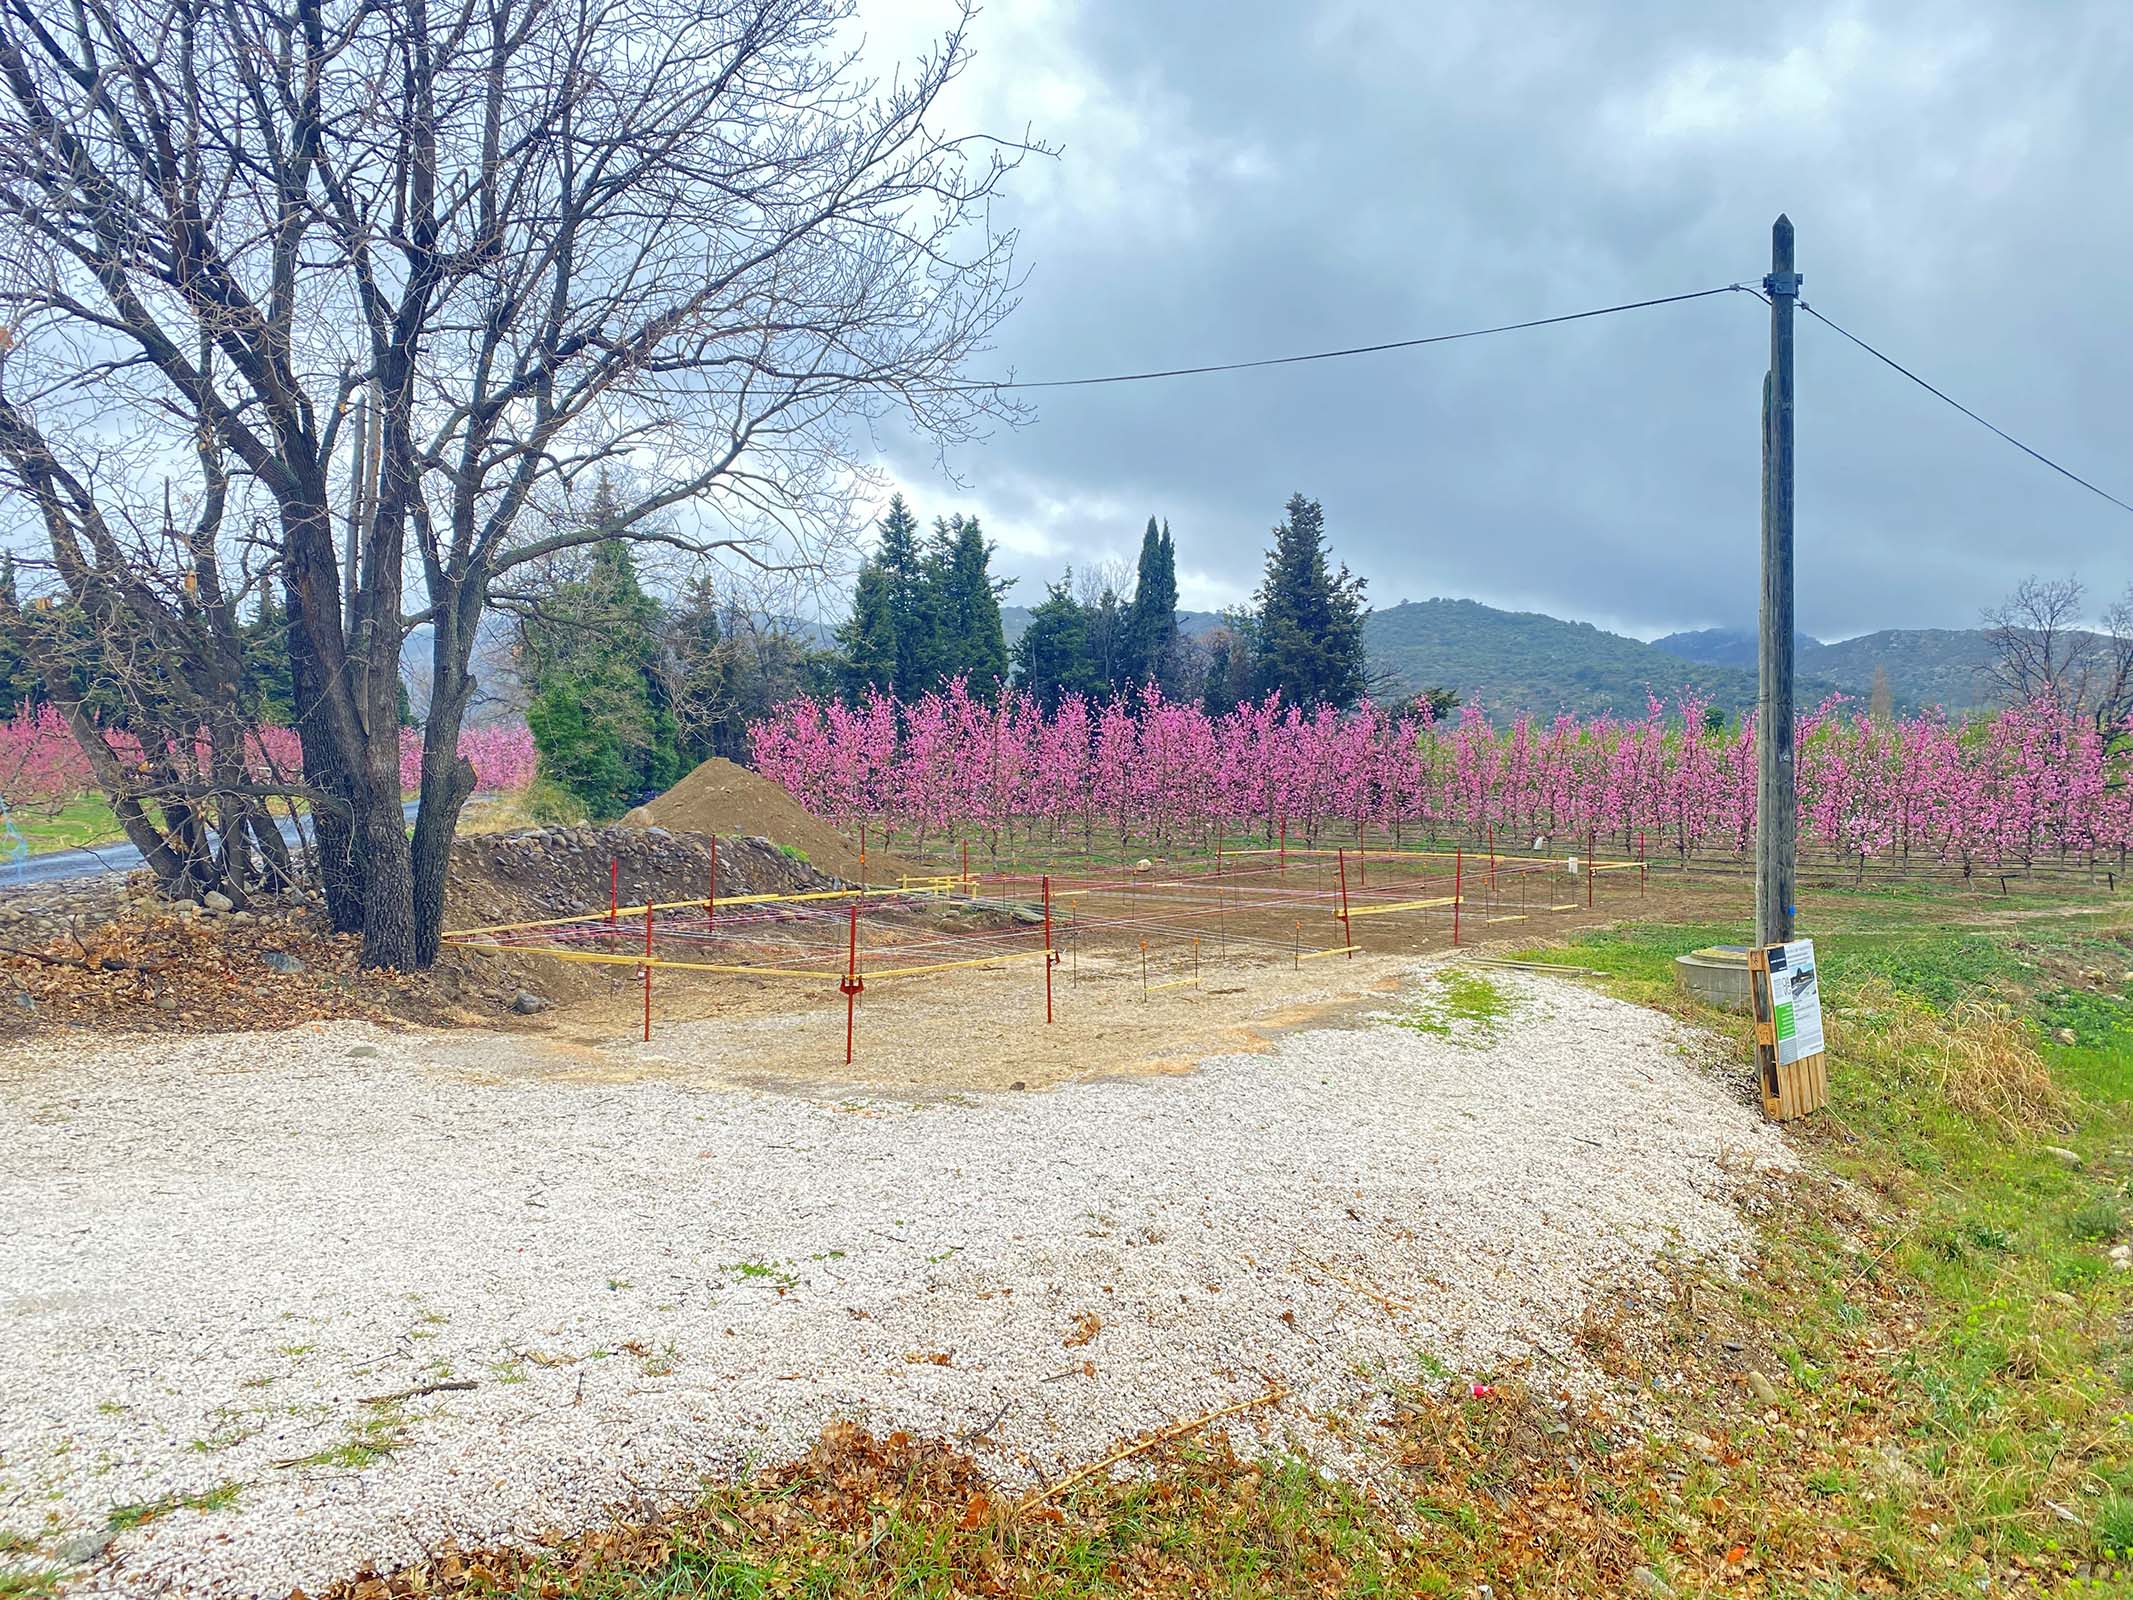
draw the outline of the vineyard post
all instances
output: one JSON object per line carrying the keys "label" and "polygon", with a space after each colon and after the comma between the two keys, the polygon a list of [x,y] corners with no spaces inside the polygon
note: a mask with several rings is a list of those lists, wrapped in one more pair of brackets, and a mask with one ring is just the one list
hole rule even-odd
{"label": "vineyard post", "polygon": [[1046,1020],[1048,1025],[1053,1022],[1053,968],[1057,960],[1053,948],[1051,913],[1051,890],[1049,874],[1044,874],[1042,881],[1045,980],[1046,990]]}
{"label": "vineyard post", "polygon": [[645,911],[645,963],[642,969],[643,997],[643,1041],[649,1042],[651,1035],[651,1011],[653,932],[654,911],[648,895]]}
{"label": "vineyard post", "polygon": [[1593,854],[1596,847],[1596,830],[1588,829],[1588,848],[1586,854],[1586,881],[1588,910],[1593,907],[1595,868]]}
{"label": "vineyard post", "polygon": [[1463,877],[1463,847],[1456,847],[1455,852],[1455,870],[1453,904],[1453,932],[1452,943],[1456,949],[1460,943],[1460,921],[1462,905]]}
{"label": "vineyard post", "polygon": [[1796,832],[1797,823],[1794,760],[1794,310],[1803,276],[1795,270],[1795,226],[1781,213],[1772,229],[1772,272],[1762,281],[1771,309],[1771,356],[1764,389],[1762,572],[1759,638],[1756,943],[1764,947],[1789,941],[1793,934]]}
{"label": "vineyard post", "polygon": [[707,933],[715,929],[718,847],[715,831],[710,838],[710,846],[708,880],[708,897],[706,903],[706,925]]}
{"label": "vineyard post", "polygon": [[619,909],[619,859],[611,855],[610,866],[610,911],[609,922],[611,926],[617,924]]}

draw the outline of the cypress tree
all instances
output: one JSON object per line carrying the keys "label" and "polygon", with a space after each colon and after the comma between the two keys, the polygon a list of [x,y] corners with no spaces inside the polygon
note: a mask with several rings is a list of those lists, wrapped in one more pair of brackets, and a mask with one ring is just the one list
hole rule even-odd
{"label": "cypress tree", "polygon": [[1350,706],[1364,693],[1363,625],[1365,580],[1352,576],[1343,564],[1336,575],[1328,568],[1322,507],[1298,493],[1287,502],[1285,521],[1273,530],[1274,546],[1267,552],[1265,575],[1258,594],[1257,685],[1261,693],[1278,690],[1294,704]]}
{"label": "cypress tree", "polygon": [[1160,527],[1153,516],[1147,523],[1139,557],[1135,593],[1130,607],[1122,656],[1123,676],[1133,681],[1158,683],[1168,690],[1176,689],[1179,664],[1175,551],[1166,522]]}

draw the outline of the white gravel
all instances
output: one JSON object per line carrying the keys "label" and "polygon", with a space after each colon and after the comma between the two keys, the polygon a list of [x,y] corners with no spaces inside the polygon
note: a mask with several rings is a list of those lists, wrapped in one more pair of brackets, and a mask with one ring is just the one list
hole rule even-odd
{"label": "white gravel", "polygon": [[[83,1590],[272,1594],[415,1556],[448,1535],[469,1543],[581,1525],[625,1499],[684,1497],[705,1475],[797,1453],[834,1416],[979,1439],[980,1453],[1010,1475],[1049,1474],[1136,1432],[1283,1383],[1295,1394],[1267,1424],[1309,1432],[1308,1415],[1363,1405],[1376,1381],[1440,1362],[1464,1378],[1543,1345],[1559,1353],[1592,1288],[1666,1249],[1734,1256],[1747,1240],[1733,1196],[1755,1174],[1791,1164],[1779,1136],[1684,1059],[1709,1043],[1661,1016],[1546,979],[1515,976],[1516,1019],[1491,1037],[1446,1038],[1382,1022],[1292,1034],[1270,1053],[1211,1060],[1199,1072],[917,1104],[527,1075],[508,1036],[388,1034],[359,1025],[209,1039],[15,1051],[0,1063],[0,1526],[77,1559],[95,1549],[114,1507],[242,1485],[227,1506],[179,1509],[117,1537],[77,1575]],[[375,1395],[449,1376],[479,1385],[406,1402],[400,1447],[371,1464],[282,1465],[348,1445]],[[1086,1345],[1063,1344],[1084,1311],[1103,1321]]]}

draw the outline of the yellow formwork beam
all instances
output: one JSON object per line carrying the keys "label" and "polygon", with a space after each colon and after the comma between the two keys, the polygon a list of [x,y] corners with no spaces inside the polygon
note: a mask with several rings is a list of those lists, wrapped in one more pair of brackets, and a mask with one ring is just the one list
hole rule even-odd
{"label": "yellow formwork beam", "polygon": [[457,948],[500,954],[536,955],[569,963],[623,966],[747,975],[836,980],[845,976],[840,969],[786,969],[723,963],[698,962],[616,953],[559,950],[550,947],[513,945],[451,940]]}
{"label": "yellow formwork beam", "polygon": [[1302,953],[1294,958],[1299,961],[1321,959],[1328,957],[1362,952],[1362,947],[1343,945]]}
{"label": "yellow formwork beam", "polygon": [[1354,909],[1347,913],[1349,919],[1424,909],[1450,906],[1464,901],[1459,897],[1446,896],[1398,903],[1384,906],[1376,906]]}

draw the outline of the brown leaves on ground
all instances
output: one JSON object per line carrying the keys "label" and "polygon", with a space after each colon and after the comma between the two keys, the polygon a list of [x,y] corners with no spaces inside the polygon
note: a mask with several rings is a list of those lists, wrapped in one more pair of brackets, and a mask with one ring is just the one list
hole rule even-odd
{"label": "brown leaves on ground", "polygon": [[1082,1347],[1091,1343],[1104,1326],[1100,1315],[1091,1310],[1084,1310],[1075,1318],[1070,1330],[1062,1342],[1064,1347],[1071,1348]]}
{"label": "brown leaves on ground", "polygon": [[[111,1032],[211,1033],[276,1028],[332,1018],[389,1019],[423,998],[419,982],[394,974],[358,971],[358,941],[283,922],[236,925],[217,918],[186,918],[135,911],[87,932],[25,950],[0,950],[0,978],[16,998],[0,1002],[0,1025],[19,1035],[72,1026]],[[265,959],[270,952],[302,962],[302,972],[276,972]]]}

